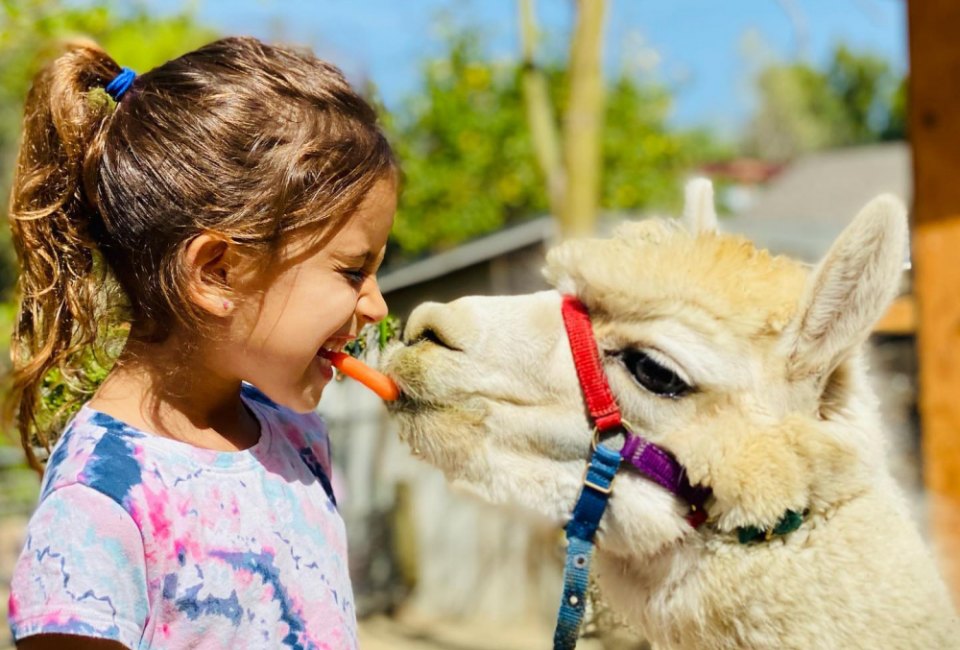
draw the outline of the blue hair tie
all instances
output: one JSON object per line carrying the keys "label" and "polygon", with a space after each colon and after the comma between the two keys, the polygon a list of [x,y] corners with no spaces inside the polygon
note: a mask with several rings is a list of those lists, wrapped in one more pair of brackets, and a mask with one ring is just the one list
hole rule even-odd
{"label": "blue hair tie", "polygon": [[137,74],[131,69],[127,67],[122,67],[120,72],[105,86],[105,91],[112,97],[115,102],[119,102],[123,96],[132,85]]}

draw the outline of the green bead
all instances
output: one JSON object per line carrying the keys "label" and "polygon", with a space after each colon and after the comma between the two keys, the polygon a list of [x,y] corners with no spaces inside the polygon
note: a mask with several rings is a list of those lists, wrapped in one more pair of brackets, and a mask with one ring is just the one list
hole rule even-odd
{"label": "green bead", "polygon": [[[803,521],[803,515],[795,511],[788,510],[778,522],[776,526],[769,532],[773,535],[781,536],[797,530],[801,525]],[[739,543],[744,544],[765,539],[767,536],[767,531],[758,528],[754,526],[745,526],[737,529]]]}
{"label": "green bead", "polygon": [[798,529],[802,523],[803,519],[802,515],[796,511],[788,510],[778,523],[772,532],[776,535],[785,535]]}
{"label": "green bead", "polygon": [[756,527],[752,526],[748,526],[746,527],[740,527],[737,529],[738,533],[738,540],[740,544],[746,544],[763,537],[763,531]]}

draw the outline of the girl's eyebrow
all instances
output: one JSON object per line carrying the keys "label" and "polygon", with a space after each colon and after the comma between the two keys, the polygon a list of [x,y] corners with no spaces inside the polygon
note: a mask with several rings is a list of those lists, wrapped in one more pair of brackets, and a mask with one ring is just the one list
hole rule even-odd
{"label": "girl's eyebrow", "polygon": [[355,264],[359,266],[377,265],[381,263],[386,254],[386,245],[381,250],[373,250],[366,248],[355,250],[338,250],[334,252],[333,256],[345,263]]}
{"label": "girl's eyebrow", "polygon": [[341,252],[335,256],[343,263],[363,268],[378,266],[382,259],[380,251],[375,251],[369,250],[365,252]]}
{"label": "girl's eyebrow", "polygon": [[365,262],[375,255],[370,251],[365,249],[360,251],[336,251],[335,256],[347,261]]}

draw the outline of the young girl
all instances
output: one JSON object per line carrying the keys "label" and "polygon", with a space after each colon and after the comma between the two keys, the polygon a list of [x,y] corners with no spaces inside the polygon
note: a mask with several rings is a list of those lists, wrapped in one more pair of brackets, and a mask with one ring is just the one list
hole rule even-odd
{"label": "young girl", "polygon": [[13,343],[18,424],[29,461],[39,467],[34,449],[52,441],[40,403],[52,370],[72,385],[117,308],[116,293],[129,326],[126,345],[105,381],[61,433],[46,464],[41,496],[12,580],[9,614],[13,634],[20,648],[354,648],[357,644],[354,606],[347,568],[345,532],[331,493],[329,444],[321,421],[312,413],[333,371],[321,351],[342,348],[364,324],[382,319],[387,310],[375,278],[395,212],[397,166],[372,108],[351,89],[337,69],[302,52],[266,45],[250,38],[229,37],[136,76],[91,44],[76,44],[36,77],[28,101],[10,211],[14,241],[21,265],[21,309]]}

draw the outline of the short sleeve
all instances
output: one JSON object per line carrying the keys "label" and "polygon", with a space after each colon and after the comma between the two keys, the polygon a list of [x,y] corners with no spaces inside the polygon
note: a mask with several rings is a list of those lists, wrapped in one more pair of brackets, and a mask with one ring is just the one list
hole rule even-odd
{"label": "short sleeve", "polygon": [[133,649],[139,645],[148,615],[147,584],[143,543],[139,529],[128,513],[114,500],[87,486],[75,484],[57,489],[42,500],[29,522],[25,545],[13,572],[9,605],[9,623],[16,641],[28,636],[47,633],[69,634],[115,640]]}

